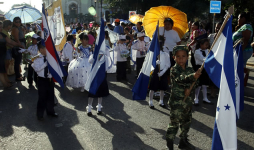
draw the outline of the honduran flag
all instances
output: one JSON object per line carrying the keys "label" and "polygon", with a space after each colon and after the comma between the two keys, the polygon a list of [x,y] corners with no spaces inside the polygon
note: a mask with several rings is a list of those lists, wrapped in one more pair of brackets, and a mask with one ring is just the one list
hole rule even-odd
{"label": "honduran flag", "polygon": [[94,95],[95,95],[99,87],[105,78],[106,76],[106,60],[107,58],[105,57],[106,53],[105,34],[104,26],[104,22],[103,18],[101,18],[101,22],[100,31],[98,34],[95,45],[95,48],[93,56],[94,61],[89,76],[85,85],[85,89],[90,93]]}
{"label": "honduran flag", "polygon": [[237,150],[237,137],[236,118],[237,120],[236,113],[236,103],[235,80],[234,57],[233,52],[232,29],[232,16],[228,21],[219,38],[212,49],[205,61],[205,68],[209,76],[216,86],[220,88],[217,105],[215,123],[213,133],[212,146],[212,150]]}
{"label": "honduran flag", "polygon": [[43,40],[44,38],[47,51],[46,50],[47,54],[48,68],[54,80],[54,81],[58,82],[61,86],[62,87],[64,87],[64,83],[63,82],[62,77],[67,75],[67,74],[62,65],[57,52],[55,48],[48,25],[47,19],[46,18],[46,14],[44,6],[42,4],[42,19],[41,36]]}
{"label": "honduran flag", "polygon": [[145,100],[146,98],[147,90],[149,82],[150,74],[151,71],[156,67],[156,63],[157,57],[160,53],[158,37],[158,24],[154,33],[153,38],[144,62],[142,68],[140,72],[137,80],[132,90],[133,94],[133,100]]}
{"label": "honduran flag", "polygon": [[244,107],[244,71],[243,60],[243,56],[242,45],[240,44],[238,44],[234,50],[234,59],[235,75],[235,79],[236,97],[236,109],[238,120],[240,117],[240,111],[243,111]]}

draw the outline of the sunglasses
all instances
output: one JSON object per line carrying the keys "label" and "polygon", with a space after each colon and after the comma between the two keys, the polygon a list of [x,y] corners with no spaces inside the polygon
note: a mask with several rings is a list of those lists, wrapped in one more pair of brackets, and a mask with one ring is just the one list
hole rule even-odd
{"label": "sunglasses", "polygon": [[15,21],[15,23],[21,23],[21,21]]}

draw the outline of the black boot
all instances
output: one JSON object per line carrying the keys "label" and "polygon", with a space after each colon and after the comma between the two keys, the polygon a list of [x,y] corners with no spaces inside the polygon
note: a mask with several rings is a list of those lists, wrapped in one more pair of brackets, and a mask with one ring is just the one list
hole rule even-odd
{"label": "black boot", "polygon": [[173,140],[169,139],[166,139],[167,143],[167,146],[169,150],[173,150],[173,142],[174,144]]}
{"label": "black boot", "polygon": [[179,149],[193,150],[195,150],[195,147],[191,144],[189,143],[187,138],[181,138],[178,146]]}

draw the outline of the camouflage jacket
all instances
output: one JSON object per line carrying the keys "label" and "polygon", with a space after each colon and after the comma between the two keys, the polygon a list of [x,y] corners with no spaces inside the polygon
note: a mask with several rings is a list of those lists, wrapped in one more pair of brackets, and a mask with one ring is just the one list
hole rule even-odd
{"label": "camouflage jacket", "polygon": [[[182,69],[182,67],[177,64],[174,64],[176,65],[172,67],[170,71],[171,82],[172,86],[171,91],[170,101],[175,100],[183,100],[185,96],[185,89],[191,88],[190,87],[195,80],[194,75],[195,72],[194,71],[192,68],[193,67],[187,67],[186,65],[186,70]],[[191,97],[195,88],[198,83],[197,81],[194,87],[191,92],[191,95],[186,99],[191,99]]]}

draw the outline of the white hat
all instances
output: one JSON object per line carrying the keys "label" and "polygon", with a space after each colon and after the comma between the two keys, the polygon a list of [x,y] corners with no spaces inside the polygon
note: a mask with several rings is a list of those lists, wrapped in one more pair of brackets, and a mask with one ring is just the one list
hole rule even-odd
{"label": "white hat", "polygon": [[39,37],[41,37],[36,34],[33,34],[32,38],[37,39]]}
{"label": "white hat", "polygon": [[138,39],[140,37],[142,37],[147,36],[143,33],[141,32],[137,34]]}
{"label": "white hat", "polygon": [[126,35],[119,35],[119,40],[125,41],[126,39]]}

